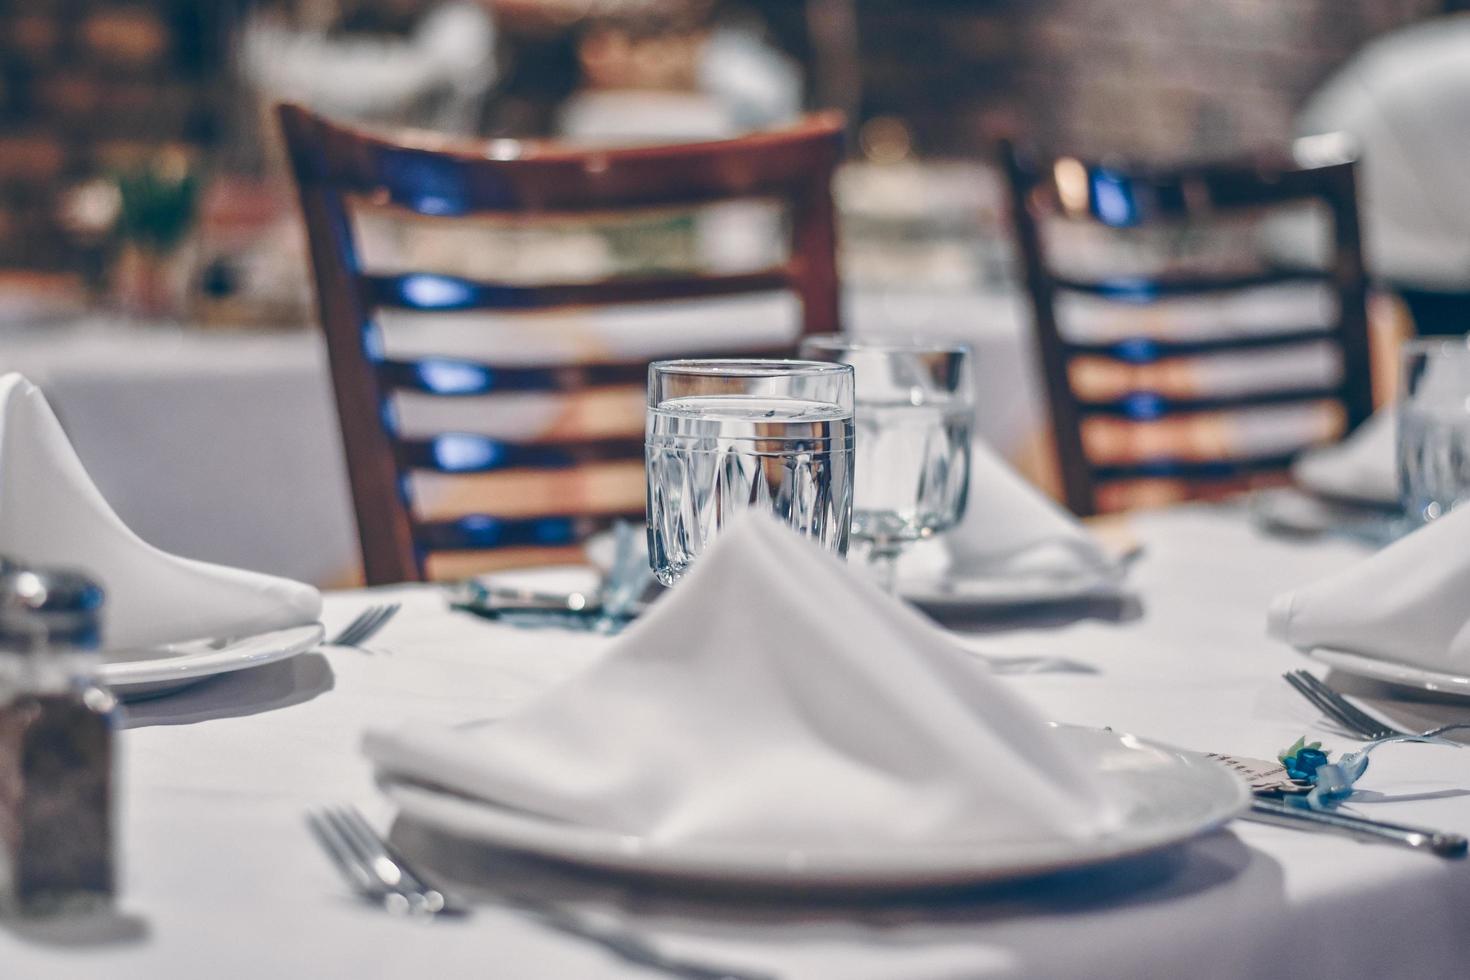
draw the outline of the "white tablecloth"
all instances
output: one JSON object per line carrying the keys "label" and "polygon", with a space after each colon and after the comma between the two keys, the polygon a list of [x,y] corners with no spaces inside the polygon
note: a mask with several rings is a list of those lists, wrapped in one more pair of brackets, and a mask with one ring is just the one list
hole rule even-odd
{"label": "white tablecloth", "polygon": [[[609,641],[589,635],[520,631],[447,612],[437,592],[424,587],[392,591],[407,606],[366,652],[335,649],[218,680],[188,693],[134,706],[123,746],[122,848],[126,859],[119,919],[103,930],[0,926],[0,974],[8,978],[361,978],[470,976],[567,978],[652,976],[511,912],[483,908],[467,919],[421,926],[353,901],[302,825],[307,806],[355,802],[384,827],[392,816],[357,748],[364,726],[423,715],[450,719],[516,703],[592,661]],[[1241,824],[1161,855],[1058,880],[936,898],[853,905],[702,899],[528,871],[513,862],[486,869],[483,853],[441,848],[404,826],[396,831],[411,853],[435,855],[447,871],[605,908],[673,949],[769,970],[785,978],[1093,978],[1464,977],[1470,960],[1470,863],[1259,825]],[[1264,609],[1273,593],[1313,578],[1360,554],[1347,542],[1304,543],[1260,538],[1237,512],[1194,508],[1134,518],[1145,553],[1134,573],[1141,608],[1109,618],[1019,617],[975,628],[964,641],[997,656],[1052,655],[1074,660],[1079,669],[1009,679],[1057,720],[1124,729],[1192,748],[1268,757],[1305,732],[1341,751],[1350,744],[1320,729],[1316,715],[1278,677],[1304,660],[1264,636]],[[1359,788],[1381,795],[1361,812],[1470,832],[1470,756],[1446,747],[1399,745],[1382,748]],[[330,595],[325,616],[333,629],[384,591]],[[1453,714],[1454,706],[1418,705],[1424,716]]]}
{"label": "white tablecloth", "polygon": [[[147,541],[172,552],[328,585],[352,580],[358,565],[358,544],[322,341],[315,329],[266,333],[140,325],[96,319],[0,333],[0,372],[22,371],[47,394],[100,489],[127,523]],[[855,330],[909,329],[968,339],[974,347],[979,397],[978,431],[1009,452],[1041,422],[1041,390],[1016,302],[1010,295],[932,292],[849,295],[848,320]],[[506,349],[522,354],[539,344],[555,352],[586,352],[590,336],[597,347],[638,353],[674,343],[695,349],[781,336],[794,329],[794,306],[782,296],[709,304],[669,304],[661,309],[634,308],[600,323],[581,315],[545,316],[501,330],[462,322],[431,339],[415,324],[395,335],[416,346],[470,355]]]}

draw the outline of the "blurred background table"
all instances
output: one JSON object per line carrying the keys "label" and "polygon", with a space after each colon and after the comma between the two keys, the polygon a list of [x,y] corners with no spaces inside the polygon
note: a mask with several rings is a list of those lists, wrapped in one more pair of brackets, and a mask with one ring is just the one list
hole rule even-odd
{"label": "blurred background table", "polygon": [[[0,371],[22,371],[45,392],[103,494],[140,537],[165,550],[331,586],[358,581],[358,544],[322,340],[317,331],[204,329],[95,316],[60,320],[29,328],[8,327],[0,347]],[[892,289],[848,292],[846,319],[859,332],[901,327],[969,341],[975,349],[980,433],[1009,455],[1023,454],[1042,421],[1040,389],[1016,297],[1007,293]],[[572,313],[537,317],[536,336],[550,345],[613,344],[631,351],[655,350],[676,322],[681,343],[695,348],[768,331],[777,337],[793,328],[795,308],[783,297],[722,302],[692,318],[675,303],[660,309],[631,308],[595,319]],[[487,335],[481,322],[462,334],[467,355]]]}

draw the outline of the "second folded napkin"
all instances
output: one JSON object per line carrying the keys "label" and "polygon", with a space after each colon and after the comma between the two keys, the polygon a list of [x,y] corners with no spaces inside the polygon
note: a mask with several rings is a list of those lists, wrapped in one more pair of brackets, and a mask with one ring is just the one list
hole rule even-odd
{"label": "second folded napkin", "polygon": [[1302,649],[1322,647],[1443,671],[1470,672],[1470,507],[1462,507],[1405,537],[1369,557],[1322,580],[1276,598],[1269,609],[1268,625],[1272,635]]}
{"label": "second folded napkin", "polygon": [[1306,490],[1332,498],[1382,505],[1395,505],[1399,500],[1395,453],[1396,411],[1390,407],[1378,411],[1342,441],[1304,452],[1292,465],[1292,475],[1295,481]]}
{"label": "second folded napkin", "polygon": [[206,638],[242,637],[316,621],[322,601],[318,590],[298,582],[178,557],[148,545],[123,524],[92,482],[41,392],[19,374],[0,375],[0,553],[25,564],[79,570],[97,579],[106,592],[103,641],[109,649],[135,649]]}
{"label": "second folded napkin", "polygon": [[873,845],[1082,839],[1116,827],[1121,809],[1104,797],[1095,772],[1074,758],[1033,710],[936,628],[835,559],[766,518],[747,514],[731,524],[677,588],[620,637],[600,662],[504,719],[370,731],[364,747],[383,777],[420,782],[548,818],[633,834],[659,841],[838,847]]}
{"label": "second folded napkin", "polygon": [[1009,466],[982,440],[976,440],[972,448],[968,506],[960,524],[941,538],[949,554],[948,574],[956,578],[1009,576],[1074,578],[1080,574],[1107,580],[1122,577],[1125,564],[1113,555],[1069,513],[1037,490]]}

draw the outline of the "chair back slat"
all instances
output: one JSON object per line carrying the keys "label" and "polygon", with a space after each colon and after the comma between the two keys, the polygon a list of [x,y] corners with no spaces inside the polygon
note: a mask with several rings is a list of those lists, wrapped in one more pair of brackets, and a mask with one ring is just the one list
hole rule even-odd
{"label": "chair back slat", "polygon": [[591,463],[630,458],[642,453],[642,439],[573,440],[537,443],[512,442],[475,433],[456,432],[440,434],[430,438],[401,440],[396,447],[400,467],[406,470],[420,470],[444,473],[485,473],[511,469],[563,469]]}
{"label": "chair back slat", "polygon": [[529,285],[475,281],[466,278],[430,273],[404,273],[362,276],[366,302],[372,307],[401,310],[455,312],[475,310],[542,311],[579,306],[629,304],[717,297],[777,291],[790,288],[794,277],[785,266],[750,272],[675,276],[643,276],[575,283]]}
{"label": "chair back slat", "polygon": [[1068,357],[1092,356],[1132,365],[1150,364],[1178,358],[1191,358],[1203,355],[1268,350],[1293,347],[1334,340],[1331,329],[1314,327],[1294,330],[1275,330],[1258,334],[1176,340],[1143,335],[1092,343],[1067,340],[1062,343]]}
{"label": "chair back slat", "polygon": [[592,149],[525,140],[494,140],[470,143],[431,133],[404,133],[387,137],[337,126],[291,105],[281,111],[296,113],[314,151],[292,162],[299,176],[387,206],[396,206],[429,217],[462,217],[474,214],[555,214],[579,216],[615,208],[661,208],[698,205],[745,197],[790,198],[797,189],[815,190],[822,184],[821,173],[833,171],[842,151],[840,116],[822,113],[793,128],[728,140],[679,145]]}
{"label": "chair back slat", "polygon": [[1154,458],[1128,464],[1105,464],[1097,467],[1095,477],[1100,482],[1113,482],[1141,479],[1173,479],[1211,481],[1222,481],[1257,473],[1279,470],[1289,465],[1296,454],[1307,446],[1303,446],[1290,452],[1228,459],[1202,460],[1175,458]]}
{"label": "chair back slat", "polygon": [[1134,390],[1119,398],[1106,400],[1078,399],[1077,406],[1082,415],[1102,415],[1138,421],[1155,421],[1164,417],[1197,413],[1210,413],[1312,402],[1340,400],[1342,393],[1341,386],[1277,389],[1226,396],[1185,398],[1168,396],[1148,390]]}
{"label": "chair back slat", "polygon": [[[565,473],[558,481],[616,462],[612,498],[620,515],[631,498],[627,462],[642,460],[642,434],[620,431],[629,420],[620,410],[591,420],[600,438],[579,437],[564,417],[543,418],[523,439],[492,437],[468,431],[421,431],[401,422],[404,398],[489,396],[478,410],[493,412],[498,396],[573,399],[597,390],[634,395],[646,383],[647,361],[587,353],[555,363],[487,363],[457,355],[397,351],[377,316],[504,313],[513,328],[538,329],[539,321],[525,313],[786,291],[794,295],[801,306],[800,333],[825,333],[840,330],[831,178],[842,153],[843,120],[832,113],[813,115],[786,129],[714,142],[612,149],[572,147],[547,142],[496,140],[467,143],[424,133],[374,134],[336,124],[297,106],[283,104],[278,111],[307,229],[318,302],[351,481],[366,579],[371,584],[421,580],[437,552],[537,549],[563,560],[567,549],[612,520],[592,491],[558,483],[554,506],[579,512],[525,515],[526,500],[475,501],[476,513],[440,518],[445,502],[464,504],[463,494],[421,489],[421,480],[517,481],[516,471]],[[564,227],[568,216],[638,215],[746,198],[785,208],[786,259],[779,265],[732,273],[662,272],[568,282],[503,282],[457,275],[364,267],[353,223],[356,214],[424,216],[415,233],[428,234],[450,219]],[[666,356],[714,353],[670,336]],[[738,351],[741,355],[790,356],[790,346]]]}
{"label": "chair back slat", "polygon": [[1090,295],[1122,303],[1142,305],[1168,298],[1199,296],[1284,284],[1330,282],[1328,274],[1312,270],[1266,270],[1241,274],[1201,275],[1164,275],[1156,277],[1123,276],[1100,280],[1082,280],[1060,275],[1054,277],[1055,287],[1059,290]]}
{"label": "chair back slat", "polygon": [[[1311,165],[1271,159],[1237,160],[1172,168],[1120,168],[1061,158],[1042,165],[1007,142],[1001,159],[1008,180],[1010,208],[1035,328],[1066,503],[1079,515],[1098,510],[1098,484],[1134,479],[1229,485],[1242,476],[1284,470],[1291,456],[1274,451],[1254,457],[1203,461],[1150,454],[1136,462],[1094,461],[1086,444],[1084,419],[1103,416],[1138,423],[1321,401],[1337,404],[1349,431],[1372,413],[1366,305],[1367,281],[1363,265],[1355,190],[1355,161],[1342,157]],[[1264,267],[1239,271],[1186,271],[1082,277],[1058,270],[1047,248],[1048,228],[1090,224],[1116,237],[1153,224],[1170,228],[1303,204],[1316,206],[1330,227],[1330,255],[1325,268]],[[1269,390],[1167,395],[1148,390],[1129,390],[1105,399],[1083,397],[1076,391],[1072,362],[1085,358],[1115,364],[1120,372],[1147,365],[1247,353],[1268,353],[1327,342],[1335,349],[1342,370],[1338,383],[1282,386]],[[1158,323],[1169,301],[1213,302],[1230,294],[1294,284],[1312,284],[1330,291],[1334,313],[1331,323],[1266,329],[1192,330],[1172,334],[1143,326]],[[1113,337],[1074,336],[1061,321],[1059,297],[1071,294],[1126,307],[1160,305],[1155,315]]]}

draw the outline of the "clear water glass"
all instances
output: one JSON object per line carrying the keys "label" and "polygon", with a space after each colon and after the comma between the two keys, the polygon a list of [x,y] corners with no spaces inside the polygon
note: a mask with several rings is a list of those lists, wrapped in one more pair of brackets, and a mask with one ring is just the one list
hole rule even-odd
{"label": "clear water glass", "polygon": [[656,577],[665,585],[676,583],[737,511],[760,510],[840,556],[846,553],[851,525],[853,478],[853,369],[848,365],[789,360],[688,360],[656,362],[650,366],[646,428],[646,464],[649,561]]}
{"label": "clear water glass", "polygon": [[856,372],[855,423],[857,437],[852,534],[888,588],[893,590],[897,558],[913,542],[936,535],[958,524],[965,511],[968,497],[974,398],[969,349],[965,344],[896,336],[855,337],[827,335],[804,339],[801,356],[851,365]]}
{"label": "clear water glass", "polygon": [[1407,518],[1414,523],[1427,523],[1470,500],[1470,338],[1426,338],[1407,342],[1401,355],[1403,371],[1397,433],[1397,461],[1400,495]]}

